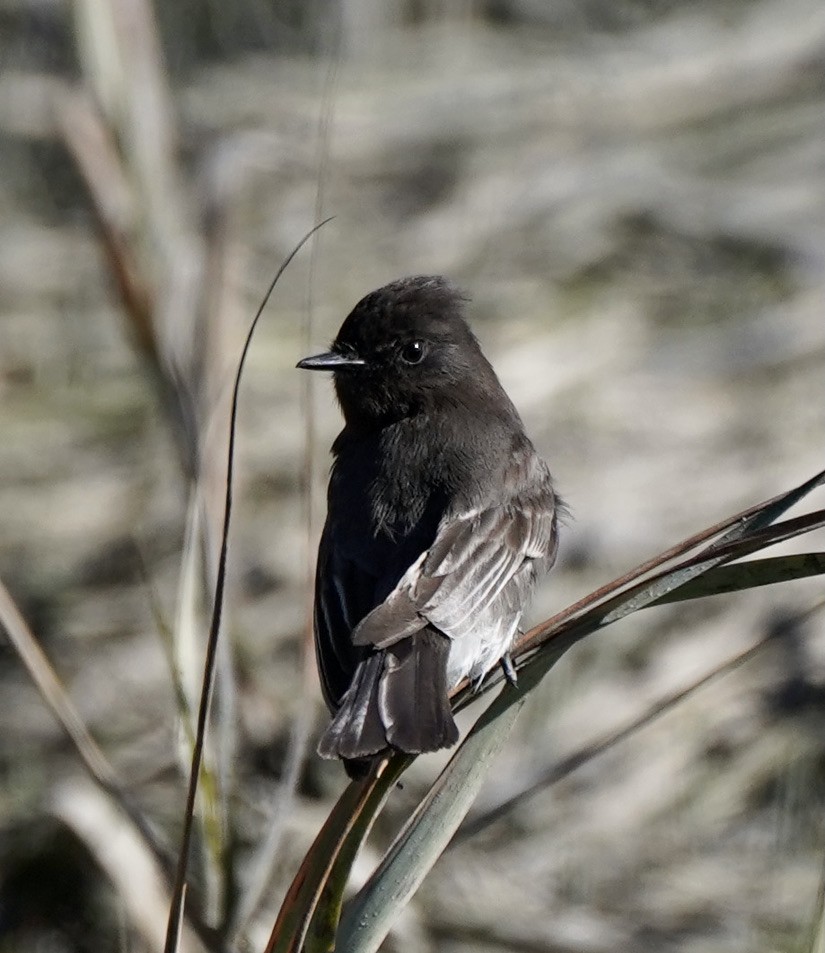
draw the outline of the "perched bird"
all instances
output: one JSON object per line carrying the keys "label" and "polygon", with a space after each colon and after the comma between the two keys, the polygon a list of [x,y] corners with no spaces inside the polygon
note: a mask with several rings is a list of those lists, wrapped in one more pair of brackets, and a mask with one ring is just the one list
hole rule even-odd
{"label": "perched bird", "polygon": [[548,469],[526,435],[520,418],[462,315],[465,298],[443,278],[422,276],[400,279],[365,296],[346,318],[329,352],[302,359],[298,368],[331,371],[345,426],[332,445],[333,462],[328,491],[328,513],[319,548],[315,592],[315,644],[324,696],[333,717],[318,746],[320,755],[356,764],[390,748],[414,754],[452,746],[458,737],[448,693],[466,677],[477,683],[500,661],[511,678],[515,677],[508,655],[533,586],[556,558],[559,504]]}

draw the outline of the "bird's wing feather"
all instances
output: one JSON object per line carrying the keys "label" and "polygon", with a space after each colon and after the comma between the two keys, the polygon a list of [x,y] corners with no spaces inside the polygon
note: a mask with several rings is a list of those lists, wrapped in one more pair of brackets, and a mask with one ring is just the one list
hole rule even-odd
{"label": "bird's wing feather", "polygon": [[367,614],[373,605],[374,581],[347,558],[334,543],[332,526],[328,520],[324,528],[319,546],[315,596],[315,623],[314,628],[316,656],[324,699],[331,710],[336,709],[351,683],[357,666],[364,655],[364,650],[353,644],[351,634],[357,622]]}
{"label": "bird's wing feather", "polygon": [[352,639],[355,645],[384,648],[430,624],[451,639],[459,639],[473,628],[481,616],[506,594],[514,615],[518,612],[530,581],[520,571],[528,561],[543,560],[549,565],[555,555],[556,523],[553,493],[548,480],[541,492],[515,498],[508,503],[445,518],[432,545],[407,571],[385,601],[371,611],[356,627]]}

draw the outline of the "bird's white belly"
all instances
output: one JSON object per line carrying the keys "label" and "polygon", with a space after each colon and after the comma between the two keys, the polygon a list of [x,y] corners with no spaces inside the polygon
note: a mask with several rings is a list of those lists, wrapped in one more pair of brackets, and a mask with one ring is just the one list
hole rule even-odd
{"label": "bird's white belly", "polygon": [[517,634],[520,614],[490,625],[489,614],[486,618],[482,617],[473,629],[452,640],[447,669],[447,680],[450,691],[466,677],[475,682],[492,669],[510,648]]}

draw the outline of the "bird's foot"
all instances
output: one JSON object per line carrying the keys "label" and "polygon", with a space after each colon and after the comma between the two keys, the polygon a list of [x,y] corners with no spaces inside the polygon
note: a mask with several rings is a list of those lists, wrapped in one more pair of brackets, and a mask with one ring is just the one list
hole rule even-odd
{"label": "bird's foot", "polygon": [[514,688],[517,684],[517,673],[513,664],[511,657],[509,653],[505,653],[501,658],[499,663],[505,678]]}

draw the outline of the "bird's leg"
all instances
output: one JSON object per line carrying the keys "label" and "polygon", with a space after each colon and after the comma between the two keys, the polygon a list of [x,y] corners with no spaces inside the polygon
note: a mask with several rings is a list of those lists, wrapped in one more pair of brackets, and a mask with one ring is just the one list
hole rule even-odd
{"label": "bird's leg", "polygon": [[483,672],[479,675],[470,681],[471,693],[476,694],[480,691],[486,677],[487,672]]}
{"label": "bird's leg", "polygon": [[514,688],[517,684],[517,673],[514,666],[509,652],[506,652],[501,658],[499,663],[505,678]]}

